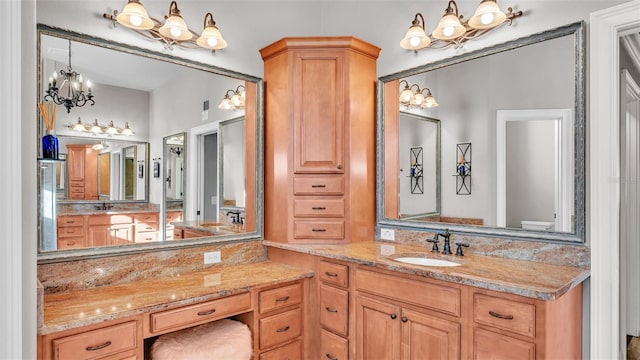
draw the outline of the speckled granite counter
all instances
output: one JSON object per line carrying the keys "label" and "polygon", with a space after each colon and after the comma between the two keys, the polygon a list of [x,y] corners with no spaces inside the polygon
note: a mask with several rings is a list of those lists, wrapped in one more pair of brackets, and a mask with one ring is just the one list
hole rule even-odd
{"label": "speckled granite counter", "polygon": [[208,221],[192,220],[194,221],[177,221],[171,222],[171,225],[181,228],[189,229],[213,235],[229,235],[234,234],[241,233],[245,232],[243,224],[234,224],[223,222],[214,221],[210,220]]}
{"label": "speckled granite counter", "polygon": [[[341,245],[312,245],[290,244],[262,241],[267,246],[356,263],[399,272],[428,277],[436,279],[545,300],[555,300],[590,276],[590,271],[585,268],[557,265],[545,263],[471,254],[461,257],[431,253],[428,248],[415,245],[400,244],[377,241],[364,242]],[[406,255],[415,254],[461,263],[461,266],[447,267],[438,267],[407,264],[392,260],[400,254]]]}
{"label": "speckled granite counter", "polygon": [[229,266],[223,268],[174,274],[174,276],[140,280],[121,284],[44,295],[43,307],[44,313],[43,326],[37,330],[40,335],[115,319],[199,302],[250,291],[252,287],[272,285],[314,276],[313,272],[282,264],[265,261],[257,263]]}

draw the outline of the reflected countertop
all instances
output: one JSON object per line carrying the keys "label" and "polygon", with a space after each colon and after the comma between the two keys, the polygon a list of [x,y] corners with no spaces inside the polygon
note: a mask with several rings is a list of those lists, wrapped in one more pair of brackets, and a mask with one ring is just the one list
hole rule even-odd
{"label": "reflected countertop", "polygon": [[49,294],[45,294],[43,300],[43,309],[44,315],[42,327],[37,330],[40,335],[134,315],[142,314],[200,302],[251,291],[252,288],[278,284],[314,276],[313,272],[283,264],[266,261],[255,263],[226,266],[214,269],[179,273],[174,275],[134,281],[127,283]]}
{"label": "reflected countertop", "polygon": [[215,220],[195,220],[191,221],[174,221],[170,223],[170,224],[180,228],[188,229],[212,234],[213,235],[230,235],[245,232],[243,224],[235,224],[227,223]]}
{"label": "reflected countertop", "polygon": [[[543,300],[555,300],[582,282],[590,276],[590,270],[586,268],[559,265],[501,257],[469,254],[462,257],[432,253],[428,247],[378,241],[369,241],[340,245],[317,245],[289,244],[267,241],[262,242],[266,246],[315,255],[404,273],[426,277]],[[415,265],[405,264],[392,259],[395,257],[413,255],[461,263],[461,266],[445,267]]]}

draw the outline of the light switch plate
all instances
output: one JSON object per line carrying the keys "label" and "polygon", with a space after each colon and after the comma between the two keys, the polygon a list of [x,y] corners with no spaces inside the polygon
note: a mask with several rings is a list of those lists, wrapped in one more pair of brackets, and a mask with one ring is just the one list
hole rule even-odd
{"label": "light switch plate", "polygon": [[205,252],[204,255],[204,265],[209,264],[220,263],[221,261],[221,255],[220,251],[214,251],[212,252]]}
{"label": "light switch plate", "polygon": [[386,240],[395,241],[395,233],[394,229],[389,229],[381,228],[380,232],[380,236],[382,240]]}

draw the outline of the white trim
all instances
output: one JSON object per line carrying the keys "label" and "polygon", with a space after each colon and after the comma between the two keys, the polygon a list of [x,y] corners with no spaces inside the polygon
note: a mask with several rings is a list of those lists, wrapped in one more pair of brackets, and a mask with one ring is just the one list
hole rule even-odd
{"label": "white trim", "polygon": [[634,33],[625,36],[621,38],[622,43],[630,57],[636,69],[640,72],[640,34]]}
{"label": "white trim", "polygon": [[595,12],[590,14],[590,40],[589,45],[590,63],[589,150],[588,238],[591,248],[591,311],[590,354],[592,358],[605,359],[612,359],[621,357],[620,317],[619,226],[620,210],[619,89],[619,36],[630,29],[640,27],[640,1],[637,0]]}
{"label": "white trim", "polygon": [[188,181],[185,201],[187,205],[185,215],[186,220],[202,219],[196,215],[197,209],[204,209],[203,198],[198,194],[203,194],[204,190],[204,186],[202,182],[202,176],[204,157],[204,153],[203,136],[212,133],[217,133],[218,129],[218,121],[191,128],[188,134],[188,143],[193,151],[188,151],[188,156],[187,177]]}
{"label": "white trim", "polygon": [[565,181],[573,178],[573,136],[574,117],[572,109],[528,109],[524,110],[498,110],[496,118],[497,140],[497,177],[496,181],[497,189],[497,227],[506,227],[506,125],[508,121],[555,120],[559,120],[556,124],[555,153],[555,195],[556,227],[557,231],[571,232],[573,205],[572,197],[573,191],[573,181]]}

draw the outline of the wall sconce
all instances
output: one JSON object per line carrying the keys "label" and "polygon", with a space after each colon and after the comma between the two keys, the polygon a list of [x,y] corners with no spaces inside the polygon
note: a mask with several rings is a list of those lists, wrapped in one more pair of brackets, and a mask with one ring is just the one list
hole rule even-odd
{"label": "wall sconce", "polygon": [[113,14],[104,13],[102,17],[112,21],[114,25],[118,23],[135,31],[148,39],[162,41],[165,48],[172,50],[174,45],[186,48],[205,48],[213,51],[226,48],[227,43],[223,38],[215,22],[211,13],[207,13],[204,18],[203,25],[203,30],[200,35],[189,29],[180,14],[176,1],[171,2],[169,8],[169,15],[164,16],[165,21],[163,23],[156,19],[148,16],[146,10],[139,0],[127,0],[129,1],[121,13],[114,9]]}
{"label": "wall sconce", "polygon": [[[415,84],[409,85],[406,80],[401,80],[399,84],[405,83],[404,87],[400,94],[400,104],[408,109],[417,108],[430,108],[437,107],[438,104],[432,95],[430,89],[425,87],[420,89],[419,85]],[[423,94],[426,89],[427,93]]]}
{"label": "wall sconce", "polygon": [[239,85],[235,90],[231,89],[227,90],[223,99],[217,107],[224,110],[232,110],[243,109],[245,106],[245,88],[243,85]]}
{"label": "wall sconce", "polygon": [[115,127],[112,120],[107,126],[99,124],[97,118],[93,123],[87,124],[82,123],[81,119],[78,117],[78,121],[74,124],[67,126],[72,130],[82,132],[89,132],[94,135],[105,134],[109,137],[113,135],[123,135],[130,136],[134,134],[134,133],[130,128],[127,121],[124,128]]}
{"label": "wall sconce", "polygon": [[402,48],[415,51],[430,46],[434,48],[444,48],[454,44],[454,48],[460,48],[464,42],[468,40],[477,38],[487,33],[493,29],[505,23],[510,25],[514,19],[523,15],[523,11],[513,12],[512,6],[508,8],[506,13],[501,11],[496,2],[498,0],[482,0],[472,17],[467,22],[461,22],[463,15],[459,14],[457,5],[454,0],[450,0],[443,16],[440,20],[437,27],[430,36],[426,36],[424,17],[419,13],[416,14],[412,23],[404,38],[399,42]]}

